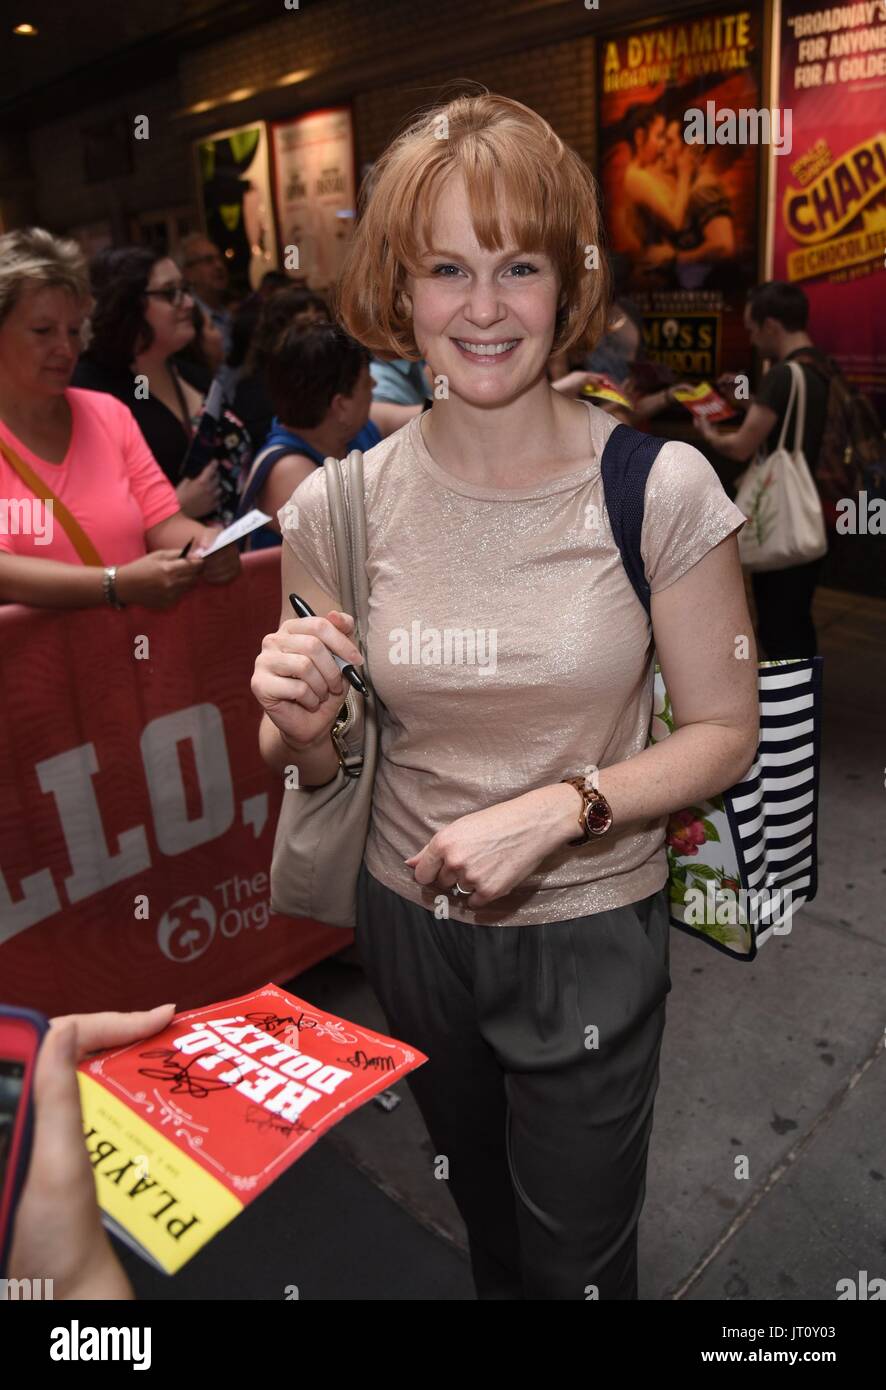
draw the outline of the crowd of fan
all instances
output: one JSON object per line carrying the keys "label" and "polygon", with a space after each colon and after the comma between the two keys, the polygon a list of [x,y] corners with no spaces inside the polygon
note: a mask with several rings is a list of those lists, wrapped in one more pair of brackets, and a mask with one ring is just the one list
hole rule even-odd
{"label": "crowd of fan", "polygon": [[[278,271],[267,271],[258,289],[233,303],[225,257],[202,233],[186,237],[174,257],[141,245],[103,250],[87,265],[76,243],[35,227],[0,236],[0,492],[6,511],[0,525],[0,602],[59,607],[139,604],[168,608],[196,582],[227,583],[238,576],[240,550],[281,544],[277,513],[305,476],[330,456],[341,458],[354,447],[365,451],[432,404],[436,388],[426,363],[371,354],[340,328],[326,298]],[[238,500],[237,515],[257,506],[272,519],[244,542],[203,558],[201,553],[232,516],[222,505],[224,480]],[[190,467],[192,442],[213,380],[221,386],[224,406],[213,457],[197,469]],[[551,358],[548,374],[556,389],[577,396],[598,374]],[[48,525],[37,524],[35,508],[53,501]],[[617,346],[621,329],[615,321],[611,339]]]}

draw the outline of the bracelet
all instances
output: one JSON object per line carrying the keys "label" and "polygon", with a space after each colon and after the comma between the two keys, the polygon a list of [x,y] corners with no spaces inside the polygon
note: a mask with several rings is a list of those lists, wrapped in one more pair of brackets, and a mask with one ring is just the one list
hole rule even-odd
{"label": "bracelet", "polygon": [[103,596],[108,604],[119,611],[127,606],[118,599],[116,587],[117,566],[104,567],[103,576]]}

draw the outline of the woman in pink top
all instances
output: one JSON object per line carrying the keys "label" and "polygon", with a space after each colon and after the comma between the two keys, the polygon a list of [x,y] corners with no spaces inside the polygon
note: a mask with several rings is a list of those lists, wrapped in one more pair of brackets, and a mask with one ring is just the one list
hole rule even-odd
{"label": "woman in pink top", "polygon": [[[444,1177],[467,1226],[477,1295],[486,1299],[636,1299],[637,1243],[669,978],[667,817],[744,778],[758,743],[757,669],[735,533],[744,522],[706,459],[690,445],[665,441],[645,477],[641,551],[650,611],[627,575],[606,505],[601,461],[620,425],[608,413],[552,390],[544,371],[551,352],[593,348],[606,324],[607,275],[593,254],[603,241],[595,183],[586,166],[539,115],[518,102],[487,93],[423,113],[384,153],[348,252],[337,294],[340,322],[364,346],[427,360],[441,390],[432,408],[366,452],[368,628],[361,634],[379,712],[380,743],[369,832],[357,886],[356,945],[394,1035],[424,1051],[429,1060],[407,1078],[433,1141],[424,1177]],[[264,710],[259,743],[269,766],[298,766],[300,796],[342,775],[330,732],[346,690],[331,653],[360,665],[352,615],[341,613],[325,469],[315,469],[278,513],[283,535],[281,622],[264,640],[251,687]],[[677,728],[649,747],[655,657],[666,678]],[[294,619],[286,595],[302,595],[318,616]],[[646,440],[621,433],[610,452],[647,450]]]}
{"label": "woman in pink top", "polygon": [[[52,607],[81,607],[135,604],[159,608],[169,607],[201,577],[212,583],[228,583],[240,572],[239,553],[234,545],[205,560],[192,553],[208,543],[219,528],[206,528],[182,513],[175,492],[151,454],[128,408],[109,395],[69,387],[81,344],[81,329],[89,298],[87,271],[77,245],[34,227],[0,236],[0,601]],[[55,506],[41,500],[13,462],[18,460],[52,491],[85,534],[92,558],[85,563]],[[183,560],[179,553],[190,540],[193,551]]]}

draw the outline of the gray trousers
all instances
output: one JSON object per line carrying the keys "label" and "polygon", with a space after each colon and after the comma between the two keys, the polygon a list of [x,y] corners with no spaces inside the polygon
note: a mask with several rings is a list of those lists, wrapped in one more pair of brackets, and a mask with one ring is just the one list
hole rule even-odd
{"label": "gray trousers", "polygon": [[358,877],[357,951],[395,1037],[420,1049],[430,1060],[406,1078],[434,1145],[428,1175],[443,1171],[467,1229],[474,1280],[479,1299],[637,1299],[637,1225],[645,1194],[645,1173],[670,977],[667,888],[637,903],[575,919],[528,926],[477,926],[436,916],[380,884],[363,866]]}

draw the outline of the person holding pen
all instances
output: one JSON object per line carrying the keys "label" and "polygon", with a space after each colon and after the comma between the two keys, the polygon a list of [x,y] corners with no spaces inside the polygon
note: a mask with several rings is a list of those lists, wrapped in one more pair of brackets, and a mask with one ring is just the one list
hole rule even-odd
{"label": "person holding pen", "polygon": [[[380,714],[380,748],[369,833],[358,884],[357,949],[393,1032],[430,1058],[408,1078],[432,1140],[429,1176],[443,1172],[467,1227],[475,1282],[480,1299],[637,1299],[637,1224],[642,1206],[669,976],[667,816],[736,783],[752,763],[758,737],[757,672],[735,536],[744,519],[699,451],[678,441],[662,445],[646,484],[642,552],[651,592],[651,624],[624,570],[603,502],[600,456],[618,421],[594,406],[554,391],[544,369],[552,352],[591,349],[608,321],[606,271],[588,268],[586,251],[603,238],[595,183],[586,166],[541,117],[519,102],[483,91],[423,113],[387,148],[347,253],[336,309],[345,330],[369,348],[427,361],[448,394],[365,454],[369,625],[363,639]],[[362,669],[352,615],[341,612],[324,468],[305,478],[278,514],[283,535],[281,620],[257,658],[251,688],[264,710],[259,736],[263,757],[276,770],[295,763],[306,795],[335,776],[339,761],[329,733],[347,689],[335,656]],[[648,748],[655,656],[665,676],[677,724],[672,736]],[[318,615],[292,617],[291,591]],[[750,659],[736,660],[736,636],[749,637]]]}
{"label": "person holding pen", "polygon": [[200,579],[215,584],[231,582],[240,572],[239,551],[230,545],[205,560],[198,554],[180,555],[190,539],[195,553],[210,544],[221,528],[205,526],[182,513],[177,495],[151,453],[130,410],[110,394],[70,387],[90,295],[86,267],[77,245],[35,227],[0,236],[0,601],[43,607],[75,608],[137,604],[158,609],[171,606]]}

